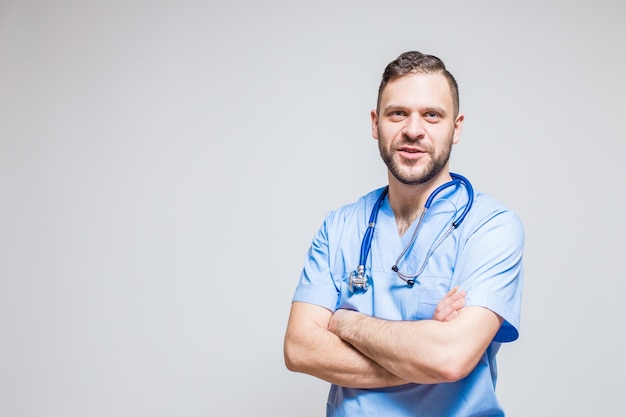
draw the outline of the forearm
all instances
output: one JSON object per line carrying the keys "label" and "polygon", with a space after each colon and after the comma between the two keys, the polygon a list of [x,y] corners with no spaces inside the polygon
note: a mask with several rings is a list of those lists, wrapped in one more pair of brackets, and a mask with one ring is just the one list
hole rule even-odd
{"label": "forearm", "polygon": [[[422,345],[423,340],[415,339],[409,336],[407,322],[399,321],[389,321],[375,318],[351,311],[345,313],[351,316],[347,317],[341,313],[336,316],[342,316],[342,320],[334,320],[331,330],[361,353],[390,371],[394,372],[408,380],[419,383],[437,383],[444,381],[436,371],[435,365],[427,359],[426,344]],[[414,340],[415,343],[408,344],[408,340]],[[410,330],[415,334],[415,329]]]}
{"label": "forearm", "polygon": [[464,309],[457,319],[445,323],[433,320],[407,321],[389,321],[367,316],[353,311],[339,310],[331,319],[329,329],[364,355],[399,377],[415,383],[435,383],[456,381],[471,372],[495,334],[500,323],[499,318],[489,310]]}
{"label": "forearm", "polygon": [[355,388],[378,388],[405,384],[407,381],[399,378],[360,352],[324,327],[324,319],[312,321],[308,320],[301,320],[303,310],[316,308],[309,305],[295,305],[292,309],[285,339],[284,350],[286,366],[292,371],[306,373],[317,377],[337,385]]}

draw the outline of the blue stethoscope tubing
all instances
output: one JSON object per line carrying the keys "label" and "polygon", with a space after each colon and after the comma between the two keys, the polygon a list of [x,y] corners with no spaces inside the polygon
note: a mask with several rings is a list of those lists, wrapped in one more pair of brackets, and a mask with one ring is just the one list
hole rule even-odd
{"label": "blue stethoscope tubing", "polygon": [[[473,204],[474,194],[473,188],[469,180],[463,176],[455,173],[450,173],[452,180],[441,185],[434,190],[429,196],[425,203],[424,208],[419,218],[417,226],[409,243],[400,254],[391,269],[412,288],[415,277],[419,276],[423,271],[429,258],[432,254],[443,241],[452,231],[459,227],[469,212]],[[462,184],[466,189],[468,196],[468,201],[463,211],[452,223],[448,230],[444,234],[430,249],[420,269],[414,274],[408,275],[399,271],[397,264],[413,244],[416,239],[423,220],[434,199],[440,192],[449,187],[458,185]],[[365,264],[370,251],[378,213],[383,202],[388,192],[388,187],[385,188],[375,203],[371,213],[367,228],[362,241],[361,247],[359,264],[356,271],[351,272],[349,285],[352,292],[356,289],[367,290],[368,284],[368,280],[365,274]]]}

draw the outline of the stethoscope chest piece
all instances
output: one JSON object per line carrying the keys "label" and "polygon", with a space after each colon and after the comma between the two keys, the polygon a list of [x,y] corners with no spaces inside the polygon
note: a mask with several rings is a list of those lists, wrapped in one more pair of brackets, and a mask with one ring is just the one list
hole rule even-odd
{"label": "stethoscope chest piece", "polygon": [[360,265],[359,266],[357,271],[352,271],[349,278],[349,287],[351,294],[357,291],[361,291],[363,292],[367,291],[368,287],[368,277],[364,273],[364,267]]}

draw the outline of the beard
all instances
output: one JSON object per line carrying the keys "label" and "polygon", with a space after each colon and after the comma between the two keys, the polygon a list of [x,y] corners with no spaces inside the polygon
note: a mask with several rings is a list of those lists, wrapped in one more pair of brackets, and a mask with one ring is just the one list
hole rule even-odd
{"label": "beard", "polygon": [[430,159],[426,166],[422,167],[421,169],[417,169],[411,166],[401,165],[399,161],[394,159],[394,153],[393,149],[389,150],[383,148],[382,141],[378,140],[379,151],[382,159],[386,165],[390,173],[400,182],[407,185],[417,185],[426,183],[437,176],[445,167],[449,160],[452,147],[452,140],[439,154],[435,154],[431,149],[427,151]]}

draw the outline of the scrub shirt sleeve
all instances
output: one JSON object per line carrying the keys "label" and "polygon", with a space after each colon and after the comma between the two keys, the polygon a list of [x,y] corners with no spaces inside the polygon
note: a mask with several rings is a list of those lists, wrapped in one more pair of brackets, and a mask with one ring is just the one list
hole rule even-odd
{"label": "scrub shirt sleeve", "polygon": [[516,340],[519,335],[523,278],[523,266],[522,262],[524,242],[524,234],[521,222],[513,212],[506,211],[493,214],[478,226],[468,238],[459,263],[460,267],[455,271],[461,283],[461,288],[467,290],[466,306],[482,306],[491,310],[503,318],[504,322],[494,338],[494,342],[510,342]]}
{"label": "scrub shirt sleeve", "polygon": [[338,302],[339,291],[332,278],[330,267],[330,260],[328,236],[328,231],[332,218],[332,212],[326,218],[319,230],[317,232],[306,255],[299,282],[296,288],[292,301],[305,302],[318,305],[334,311]]}

